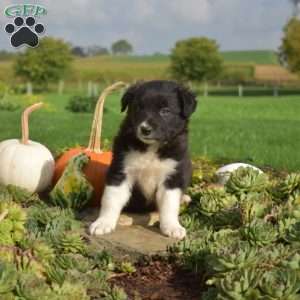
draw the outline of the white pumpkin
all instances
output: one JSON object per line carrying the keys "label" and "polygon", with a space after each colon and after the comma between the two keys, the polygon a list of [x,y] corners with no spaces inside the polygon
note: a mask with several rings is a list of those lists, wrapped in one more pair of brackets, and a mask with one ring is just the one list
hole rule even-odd
{"label": "white pumpkin", "polygon": [[51,183],[55,164],[54,159],[50,151],[42,144],[29,140],[28,116],[31,112],[41,107],[43,103],[37,103],[27,108],[22,115],[22,140],[14,139],[6,140],[0,143],[0,183],[5,185],[12,184],[26,189],[32,192],[43,192]]}
{"label": "white pumpkin", "polygon": [[228,180],[230,176],[230,174],[239,168],[242,167],[246,168],[249,167],[259,171],[261,173],[263,173],[260,169],[256,167],[249,164],[241,163],[231,163],[233,164],[229,164],[222,167],[217,170],[216,173],[218,179],[218,183],[222,184],[224,185]]}

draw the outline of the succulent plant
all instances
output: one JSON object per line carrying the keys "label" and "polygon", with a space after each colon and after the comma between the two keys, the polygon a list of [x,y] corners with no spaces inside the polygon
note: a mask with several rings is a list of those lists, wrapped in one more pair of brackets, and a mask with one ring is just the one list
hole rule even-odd
{"label": "succulent plant", "polygon": [[6,186],[0,184],[0,202],[9,201],[13,201],[12,195],[9,192],[6,187]]}
{"label": "succulent plant", "polygon": [[122,261],[118,268],[120,272],[125,273],[131,274],[132,273],[136,272],[136,269],[132,263],[124,261],[123,263]]}
{"label": "succulent plant", "polygon": [[81,236],[77,233],[70,233],[66,234],[62,234],[49,236],[53,247],[59,251],[61,253],[71,253],[75,254],[77,253],[84,254],[86,250],[86,246]]}
{"label": "succulent plant", "polygon": [[282,268],[274,268],[264,273],[259,283],[259,287],[263,295],[270,298],[265,299],[292,300],[296,300],[300,299],[300,295],[296,293],[298,293],[300,289],[300,284],[298,276],[296,271],[288,269]]}
{"label": "succulent plant", "polygon": [[241,212],[239,208],[233,208],[231,209],[225,209],[221,211],[218,212],[211,217],[211,221],[215,229],[218,229],[226,227],[227,228],[237,228],[241,226],[242,222]]}
{"label": "succulent plant", "polygon": [[226,187],[226,191],[239,197],[239,198],[243,198],[245,194],[255,192],[261,192],[265,191],[269,184],[268,177],[266,174],[259,172],[259,171],[249,167],[248,168],[240,167],[235,171],[231,174],[225,186]]}
{"label": "succulent plant", "polygon": [[280,264],[280,266],[290,269],[295,270],[299,270],[300,268],[300,253],[296,252],[290,252],[286,257],[281,259]]}
{"label": "succulent plant", "polygon": [[289,217],[290,218],[294,218],[298,220],[300,220],[300,194],[299,196],[293,197],[289,197],[285,202],[281,204],[280,209],[280,216],[281,218],[285,218]]}
{"label": "succulent plant", "polygon": [[10,194],[13,201],[23,206],[24,207],[28,207],[41,201],[39,197],[38,194],[29,192],[28,190],[12,185],[7,185],[6,188],[9,194]]}
{"label": "succulent plant", "polygon": [[200,157],[193,160],[193,168],[192,185],[198,185],[206,181],[207,182],[211,182],[215,175],[217,168],[215,163],[207,158],[203,157]]}
{"label": "succulent plant", "polygon": [[284,238],[287,242],[292,243],[299,243],[300,241],[300,221],[297,221],[289,226],[286,231],[286,234]]}
{"label": "succulent plant", "polygon": [[279,181],[275,184],[271,190],[271,193],[275,200],[280,201],[285,201],[289,199],[290,198],[294,198],[300,195],[300,173],[291,173],[293,174],[288,174],[284,179]]}
{"label": "succulent plant", "polygon": [[211,244],[212,242],[218,250],[219,249],[226,247],[230,247],[234,248],[239,242],[240,238],[240,235],[239,230],[235,229],[235,230],[228,228],[223,228],[219,230],[212,233],[210,237],[208,242]]}
{"label": "succulent plant", "polygon": [[260,293],[256,288],[258,284],[261,275],[256,269],[246,268],[241,270],[236,271],[232,271],[225,274],[224,277],[219,278],[215,278],[208,281],[208,284],[214,284],[217,288],[218,293],[216,299],[225,300],[249,300],[258,299]]}
{"label": "succulent plant", "polygon": [[116,286],[113,286],[109,291],[107,294],[105,299],[110,300],[126,300],[128,299],[126,294],[123,289]]}
{"label": "succulent plant", "polygon": [[227,272],[232,270],[236,270],[246,268],[252,265],[253,266],[257,262],[258,258],[257,254],[257,250],[255,247],[251,247],[248,243],[239,243],[230,247],[220,248],[215,252],[217,253],[212,254],[207,257],[208,261],[208,265],[212,268],[214,272],[221,273]]}
{"label": "succulent plant", "polygon": [[17,272],[15,266],[12,264],[7,263],[2,261],[0,261],[0,295],[2,295],[11,292],[14,288],[16,284],[17,280]]}
{"label": "succulent plant", "polygon": [[271,211],[272,207],[272,201],[269,196],[265,193],[250,193],[241,201],[240,205],[243,221],[245,223],[249,223],[253,220],[257,218],[264,218],[267,213]]}
{"label": "succulent plant", "polygon": [[4,201],[0,203],[0,245],[4,245],[11,246],[15,243],[22,239],[25,230],[24,226],[26,218],[26,214],[24,210],[17,204],[11,201]]}
{"label": "succulent plant", "polygon": [[76,283],[76,284],[66,281],[64,281],[62,285],[53,285],[53,292],[54,290],[56,297],[53,299],[57,300],[61,299],[72,300],[90,300],[90,298],[87,294],[87,290],[86,289],[81,283],[77,282]]}
{"label": "succulent plant", "polygon": [[192,179],[192,185],[196,185],[201,183],[203,180],[204,174],[202,169],[200,168],[196,168],[198,169],[193,170]]}
{"label": "succulent plant", "polygon": [[47,278],[49,281],[58,284],[60,287],[64,283],[66,274],[65,275],[65,271],[58,267],[57,265],[53,264],[51,265],[46,267],[45,272],[45,274]]}
{"label": "succulent plant", "polygon": [[200,194],[200,197],[199,202],[197,208],[201,214],[208,216],[211,216],[216,213],[220,211],[225,209],[229,209],[235,206],[237,202],[237,200],[235,196],[230,195],[225,192],[224,188],[220,187],[212,187],[214,188],[203,189]]}
{"label": "succulent plant", "polygon": [[285,239],[286,235],[291,229],[292,225],[293,225],[298,221],[294,218],[283,218],[278,221],[278,223],[279,233],[281,238]]}
{"label": "succulent plant", "polygon": [[29,212],[28,217],[26,224],[26,227],[29,232],[37,236],[40,236],[46,234],[58,234],[64,232],[68,230],[74,230],[80,228],[81,224],[75,218],[73,211],[70,209],[63,209],[59,207],[48,207],[46,204],[42,203],[31,208]]}
{"label": "succulent plant", "polygon": [[241,229],[242,233],[246,240],[248,240],[251,244],[261,246],[265,246],[273,243],[277,241],[279,237],[279,231],[277,227],[272,224],[260,219],[257,219],[246,225]]}
{"label": "succulent plant", "polygon": [[18,298],[16,299],[26,299],[30,300],[41,299],[51,299],[52,293],[49,286],[45,281],[43,278],[38,277],[35,273],[31,272],[19,272],[18,277],[17,283],[14,291],[16,295]]}

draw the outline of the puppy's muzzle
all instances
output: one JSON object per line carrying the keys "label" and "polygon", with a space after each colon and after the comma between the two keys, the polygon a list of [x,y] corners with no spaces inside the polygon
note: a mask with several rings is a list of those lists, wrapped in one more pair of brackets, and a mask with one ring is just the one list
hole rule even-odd
{"label": "puppy's muzzle", "polygon": [[146,137],[146,138],[150,136],[153,130],[151,126],[148,123],[144,122],[139,126],[139,129],[142,136]]}
{"label": "puppy's muzzle", "polygon": [[155,137],[155,131],[153,127],[146,122],[143,122],[138,126],[137,131],[137,137],[143,142],[147,144],[152,144],[156,142],[157,140]]}

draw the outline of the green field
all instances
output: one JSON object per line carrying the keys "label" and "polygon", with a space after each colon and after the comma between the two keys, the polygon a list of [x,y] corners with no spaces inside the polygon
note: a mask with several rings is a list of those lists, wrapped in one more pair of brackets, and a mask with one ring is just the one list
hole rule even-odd
{"label": "green field", "polygon": [[[100,56],[81,58],[75,58],[73,63],[71,71],[66,79],[70,82],[87,81],[89,80],[105,82],[109,82],[117,80],[134,81],[141,79],[149,80],[158,78],[163,79],[170,78],[168,69],[170,61],[168,55],[158,55],[138,56],[134,55],[132,56]],[[254,66],[257,64],[277,64],[277,58],[274,51],[256,51],[230,51],[221,53],[224,59],[226,73],[225,78],[239,75],[248,80],[254,77]],[[4,81],[12,84],[16,83],[13,74],[12,65],[12,61],[0,61],[0,81]]]}
{"label": "green field", "polygon": [[244,63],[263,64],[278,64],[278,59],[276,54],[274,51],[262,50],[251,50],[253,51],[247,50],[249,51],[225,51],[221,53],[223,58],[225,62],[230,63]]}
{"label": "green field", "polygon": [[[201,155],[214,159],[233,162],[246,161],[261,166],[270,166],[280,169],[295,170],[300,169],[300,158],[298,154],[300,146],[300,101],[299,97],[261,97],[257,98],[251,97],[244,98],[230,97],[216,97],[200,98],[199,106],[191,121],[190,128],[190,135],[191,151],[194,157]],[[92,114],[84,113],[75,114],[65,110],[64,108],[70,95],[47,94],[36,98],[46,102],[47,106],[44,110],[34,113],[31,120],[31,138],[48,146],[52,151],[57,152],[63,148],[78,144],[87,145],[92,118]],[[107,98],[106,106],[107,110],[104,116],[104,137],[111,140],[117,132],[119,123],[123,117],[119,105],[120,97],[119,93]],[[20,111],[10,112],[0,111],[0,140],[11,138],[16,138],[20,136]]]}

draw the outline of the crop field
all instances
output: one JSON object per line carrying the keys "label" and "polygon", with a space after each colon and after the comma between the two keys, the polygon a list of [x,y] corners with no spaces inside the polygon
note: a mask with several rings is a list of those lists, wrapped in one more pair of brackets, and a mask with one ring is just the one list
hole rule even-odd
{"label": "crop field", "polygon": [[255,77],[257,80],[266,81],[272,81],[283,82],[287,81],[292,82],[299,81],[299,79],[296,75],[291,73],[286,69],[280,66],[276,65],[256,65],[255,68]]}
{"label": "crop field", "polygon": [[[193,157],[200,156],[206,156],[213,159],[229,162],[246,161],[261,166],[271,166],[278,169],[296,170],[300,168],[300,159],[298,152],[300,145],[300,118],[300,99],[296,96],[276,97],[248,97],[244,98],[232,97],[200,97],[198,108],[191,120],[190,127],[190,144]],[[57,154],[63,148],[73,146],[77,144],[87,145],[92,119],[92,113],[72,113],[64,109],[71,94],[58,95],[54,94],[35,95],[35,101],[40,100],[46,103],[45,108],[33,114],[30,124],[30,130],[31,138],[46,145]],[[107,99],[104,119],[103,138],[111,141],[117,132],[119,124],[123,117],[120,111],[120,93],[113,95]],[[0,110],[0,140],[11,138],[18,138],[20,134],[20,111],[9,112]],[[24,96],[19,96],[18,101],[23,103],[29,99]]]}
{"label": "crop field", "polygon": [[276,54],[274,51],[262,50],[249,50],[247,51],[225,51],[221,53],[223,58],[224,58],[225,62],[245,63],[262,64],[268,64],[277,65],[278,63],[278,59]]}

